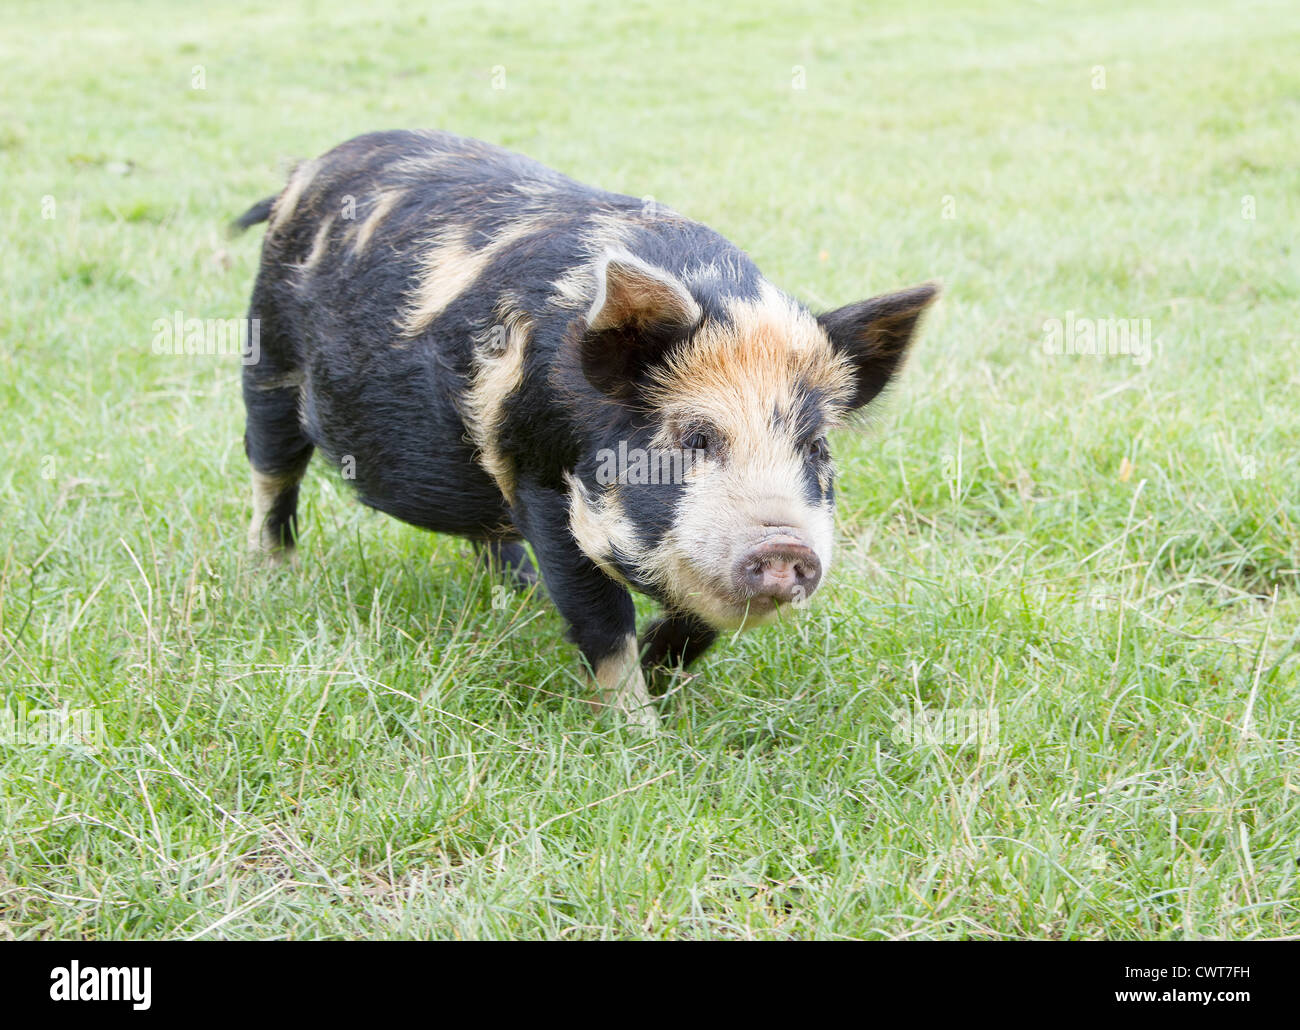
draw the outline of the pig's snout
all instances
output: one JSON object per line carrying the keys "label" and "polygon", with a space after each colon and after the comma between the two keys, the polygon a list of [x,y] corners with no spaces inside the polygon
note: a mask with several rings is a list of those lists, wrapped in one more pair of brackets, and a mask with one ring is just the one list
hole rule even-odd
{"label": "pig's snout", "polygon": [[810,596],[816,588],[821,578],[821,561],[796,530],[788,527],[778,527],[745,552],[737,563],[734,572],[734,584],[738,594],[759,606],[799,602]]}

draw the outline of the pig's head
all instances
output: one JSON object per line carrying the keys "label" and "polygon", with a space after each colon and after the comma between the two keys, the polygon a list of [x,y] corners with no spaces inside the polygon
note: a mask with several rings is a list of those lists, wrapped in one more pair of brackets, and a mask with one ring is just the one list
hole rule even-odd
{"label": "pig's head", "polygon": [[826,435],[878,395],[900,367],[921,314],[938,293],[930,284],[860,302],[816,317],[760,278],[748,285],[680,279],[629,255],[606,255],[597,265],[597,294],[576,343],[583,376],[602,396],[585,417],[592,445],[571,476],[571,528],[582,550],[606,571],[656,596],[674,610],[693,613],[715,628],[734,629],[764,622],[788,604],[797,606],[814,593],[829,571],[833,549],[834,472]]}

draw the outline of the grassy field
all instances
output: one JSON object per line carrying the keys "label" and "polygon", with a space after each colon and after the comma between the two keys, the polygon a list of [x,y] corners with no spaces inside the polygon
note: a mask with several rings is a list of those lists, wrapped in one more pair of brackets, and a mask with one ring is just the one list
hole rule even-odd
{"label": "grassy field", "polygon": [[[9,3],[0,44],[0,394],[6,431],[0,466],[1,936],[21,938],[485,937],[900,938],[1271,938],[1300,936],[1300,253],[1300,11],[1291,3],[1102,3],[808,5],[742,4],[729,16],[696,4],[395,5],[382,17],[360,4]],[[867,433],[833,440],[842,464],[839,565],[803,620],[720,643],[662,703],[668,733],[642,742],[590,716],[577,657],[544,598],[496,592],[464,542],[420,533],[362,509],[320,464],[307,477],[300,566],[270,573],[243,553],[248,504],[237,359],[153,353],[156,319],[242,317],[258,256],[258,234],[227,240],[224,222],[279,186],[290,164],[364,130],[443,126],[515,148],[588,182],[667,203],[732,237],[776,282],[820,308],[934,277],[947,284],[908,370]],[[1052,321],[1134,319],[1143,351],[1101,357],[1058,352],[1043,328]]]}

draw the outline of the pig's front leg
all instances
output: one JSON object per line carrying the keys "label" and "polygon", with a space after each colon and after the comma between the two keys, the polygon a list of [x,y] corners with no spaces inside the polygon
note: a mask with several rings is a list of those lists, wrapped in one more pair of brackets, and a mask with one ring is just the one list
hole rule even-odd
{"label": "pig's front leg", "polygon": [[544,586],[570,627],[570,635],[590,669],[600,696],[600,707],[616,709],[634,727],[648,733],[657,732],[659,725],[639,662],[634,605],[627,589],[600,570],[578,547],[569,526],[569,502],[565,493],[522,482],[518,488],[514,514],[515,524],[534,549]]}
{"label": "pig's front leg", "polygon": [[649,626],[641,641],[643,669],[659,693],[665,688],[668,675],[678,667],[685,668],[711,646],[717,636],[717,631],[692,614],[676,612],[668,612]]}

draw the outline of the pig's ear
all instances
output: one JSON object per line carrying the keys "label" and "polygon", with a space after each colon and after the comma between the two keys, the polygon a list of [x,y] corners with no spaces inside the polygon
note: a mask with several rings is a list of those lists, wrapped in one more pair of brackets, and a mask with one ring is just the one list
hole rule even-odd
{"label": "pig's ear", "polygon": [[818,321],[829,336],[834,347],[850,358],[856,370],[856,389],[849,403],[851,409],[861,408],[879,394],[900,367],[922,313],[940,293],[939,283],[928,283],[905,290],[880,296],[843,307],[819,316]]}
{"label": "pig's ear", "polygon": [[613,329],[690,328],[701,319],[701,309],[687,289],[671,274],[627,253],[608,253],[596,263],[597,293],[587,316],[588,330],[599,332]]}
{"label": "pig's ear", "polygon": [[659,359],[670,345],[685,336],[702,320],[702,309],[683,284],[668,272],[626,253],[604,255],[596,265],[597,292],[586,319],[587,329],[580,344],[583,373],[594,386],[613,397],[630,397],[644,369]]}

